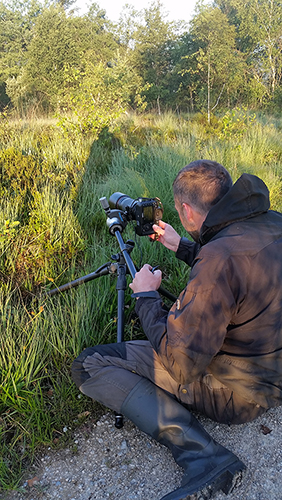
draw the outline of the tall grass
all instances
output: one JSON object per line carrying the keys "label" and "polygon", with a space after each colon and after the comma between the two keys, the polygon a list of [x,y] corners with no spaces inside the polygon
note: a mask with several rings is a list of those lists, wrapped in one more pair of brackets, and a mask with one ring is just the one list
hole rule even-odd
{"label": "tall grass", "polygon": [[[282,210],[281,185],[282,159],[281,120],[263,116],[249,122],[244,111],[237,122],[237,115],[226,115],[223,122],[219,117],[210,128],[202,116],[180,117],[169,114],[165,116],[126,116],[110,131],[105,130],[97,142],[91,143],[91,137],[65,137],[53,122],[10,122],[5,119],[0,122],[0,268],[2,283],[0,287],[1,330],[0,368],[1,376],[0,399],[0,485],[2,489],[17,488],[35,453],[43,445],[58,447],[71,442],[71,431],[86,417],[79,417],[86,409],[95,415],[103,411],[101,406],[80,395],[70,379],[70,364],[84,347],[100,343],[114,342],[116,338],[117,309],[116,276],[106,276],[50,298],[45,291],[93,271],[106,262],[112,261],[119,249],[116,239],[109,234],[99,198],[120,191],[134,198],[141,196],[161,198],[164,208],[164,220],[170,222],[182,236],[184,232],[175,210],[171,186],[177,172],[185,165],[198,158],[209,158],[224,164],[231,174],[234,181],[245,171],[261,176],[269,186],[272,209]],[[182,263],[176,261],[174,254],[146,238],[135,237],[133,225],[128,224],[123,236],[136,242],[131,255],[137,268],[146,262],[160,265],[163,272],[163,286],[176,294],[185,286],[189,271]],[[129,289],[126,295],[126,315],[125,338],[135,338],[143,335],[135,315]]]}

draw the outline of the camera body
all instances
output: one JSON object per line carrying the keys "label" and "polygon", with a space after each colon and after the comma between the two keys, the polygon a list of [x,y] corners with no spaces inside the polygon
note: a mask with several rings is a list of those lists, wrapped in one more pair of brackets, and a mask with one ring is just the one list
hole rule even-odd
{"label": "camera body", "polygon": [[124,194],[119,192],[116,192],[109,197],[109,204],[110,208],[119,210],[123,212],[123,214],[127,221],[136,220],[136,233],[140,236],[147,236],[155,233],[152,228],[153,224],[158,224],[158,221],[162,218],[163,212],[163,207],[161,201],[157,198],[143,198],[141,197],[135,200]]}

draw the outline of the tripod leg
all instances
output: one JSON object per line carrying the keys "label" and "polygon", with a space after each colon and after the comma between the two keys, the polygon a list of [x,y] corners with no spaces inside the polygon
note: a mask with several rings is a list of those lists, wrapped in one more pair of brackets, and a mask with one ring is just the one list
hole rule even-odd
{"label": "tripod leg", "polygon": [[123,415],[119,413],[115,413],[115,427],[118,429],[122,428],[124,424],[123,417]]}
{"label": "tripod leg", "polygon": [[[126,277],[126,264],[118,264],[118,276],[116,288],[118,292],[118,308],[117,331],[117,343],[124,342],[124,304],[125,290],[127,286]],[[115,427],[119,429],[123,427],[123,415],[120,413],[115,413]]]}
{"label": "tripod leg", "polygon": [[118,296],[117,317],[117,342],[123,342],[124,340],[124,299],[125,293],[123,289],[118,289]]}

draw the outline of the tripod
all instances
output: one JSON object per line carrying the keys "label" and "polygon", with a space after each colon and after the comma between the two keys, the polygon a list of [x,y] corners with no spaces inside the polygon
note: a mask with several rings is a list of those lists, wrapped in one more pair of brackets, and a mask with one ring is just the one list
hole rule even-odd
{"label": "tripod", "polygon": [[[99,200],[108,217],[107,224],[109,228],[110,234],[116,237],[120,248],[120,252],[111,256],[114,262],[107,262],[91,273],[47,292],[47,296],[53,296],[85,283],[89,281],[105,275],[117,273],[117,280],[116,289],[118,294],[117,311],[117,342],[124,342],[124,328],[125,292],[127,288],[126,274],[129,272],[133,279],[136,273],[136,269],[130,255],[135,245],[133,241],[129,240],[125,243],[121,233],[128,223],[124,218],[120,210],[110,210],[106,197]],[[161,287],[157,290],[163,295],[174,302],[177,298],[165,289]],[[115,420],[115,426],[120,429],[123,425],[123,416],[116,413]]]}

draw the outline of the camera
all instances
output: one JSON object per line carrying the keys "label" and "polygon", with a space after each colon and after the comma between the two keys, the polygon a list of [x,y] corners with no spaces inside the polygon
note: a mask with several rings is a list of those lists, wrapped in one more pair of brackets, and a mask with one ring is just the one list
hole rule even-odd
{"label": "camera", "polygon": [[163,207],[159,198],[145,198],[141,197],[137,199],[133,199],[122,193],[116,192],[109,197],[109,204],[110,208],[122,211],[124,216],[127,221],[136,220],[136,234],[143,236],[154,234],[154,230],[152,228],[153,224],[158,224],[158,221],[162,218],[163,212]]}

